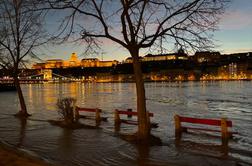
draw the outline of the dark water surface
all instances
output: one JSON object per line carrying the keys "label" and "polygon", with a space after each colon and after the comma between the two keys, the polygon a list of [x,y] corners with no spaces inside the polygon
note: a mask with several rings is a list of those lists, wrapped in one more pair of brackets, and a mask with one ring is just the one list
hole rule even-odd
{"label": "dark water surface", "polygon": [[[79,83],[57,84],[45,84],[23,85],[22,87],[29,112],[33,115],[25,123],[11,116],[19,110],[17,94],[14,92],[0,92],[0,139],[6,141],[15,146],[33,151],[47,159],[53,161],[58,164],[70,166],[75,165],[102,165],[106,166],[115,165],[187,165],[192,166],[197,165],[201,166],[220,165],[252,165],[252,81],[234,81],[226,82],[198,82],[166,83],[146,83],[147,110],[154,113],[153,121],[159,123],[159,128],[151,130],[153,134],[162,139],[163,146],[144,146],[131,144],[122,140],[115,136],[114,132],[113,117],[113,109],[119,109],[136,108],[136,98],[135,85],[131,83],[113,83],[83,84]],[[77,98],[78,105],[82,107],[101,108],[104,116],[108,117],[108,122],[102,122],[101,128],[96,130],[90,129],[69,130],[50,125],[46,120],[56,119],[58,118],[56,102],[59,97],[65,97],[70,96]],[[226,117],[233,121],[233,130],[239,131],[229,143],[228,147],[222,147],[220,137],[199,132],[184,134],[179,145],[175,144],[174,127],[174,123],[173,116],[176,114],[195,117],[214,118]],[[127,132],[131,133],[137,130],[135,126],[122,125],[122,132]],[[82,120],[83,123],[94,125],[92,120]]]}

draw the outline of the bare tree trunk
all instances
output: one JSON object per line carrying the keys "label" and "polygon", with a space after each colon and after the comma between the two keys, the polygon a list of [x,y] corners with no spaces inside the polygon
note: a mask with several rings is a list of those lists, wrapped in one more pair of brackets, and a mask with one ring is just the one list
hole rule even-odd
{"label": "bare tree trunk", "polygon": [[137,96],[137,103],[138,121],[138,138],[141,140],[145,140],[150,136],[150,132],[146,116],[146,105],[145,92],[144,83],[141,66],[141,62],[139,60],[139,50],[132,50],[131,53],[131,55],[133,59],[133,63],[135,79],[136,84]]}
{"label": "bare tree trunk", "polygon": [[16,71],[15,72],[14,77],[14,81],[18,94],[20,104],[21,110],[16,114],[17,116],[26,117],[30,115],[28,114],[24,98],[20,84],[18,77],[18,75]]}

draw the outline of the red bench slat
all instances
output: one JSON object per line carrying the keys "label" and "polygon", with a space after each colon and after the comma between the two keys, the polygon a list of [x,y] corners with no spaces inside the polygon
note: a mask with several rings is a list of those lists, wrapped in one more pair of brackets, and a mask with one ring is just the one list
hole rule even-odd
{"label": "red bench slat", "polygon": [[[186,122],[190,123],[203,124],[217,126],[221,126],[221,120],[209,119],[192,118],[189,117],[179,117],[181,122]],[[232,127],[232,121],[227,121],[227,125],[228,127]]]}
{"label": "red bench slat", "polygon": [[121,114],[128,115],[132,115],[137,116],[137,112],[123,111],[119,111],[118,109],[118,113]]}
{"label": "red bench slat", "polygon": [[[137,112],[133,112],[127,111],[117,110],[119,114],[130,115],[137,116]],[[149,113],[149,116],[152,117],[153,117],[153,113]]]}
{"label": "red bench slat", "polygon": [[[96,112],[96,109],[92,108],[83,108],[77,107],[75,108],[79,111],[88,112]],[[100,113],[101,111],[101,109],[97,109],[99,110]]]}

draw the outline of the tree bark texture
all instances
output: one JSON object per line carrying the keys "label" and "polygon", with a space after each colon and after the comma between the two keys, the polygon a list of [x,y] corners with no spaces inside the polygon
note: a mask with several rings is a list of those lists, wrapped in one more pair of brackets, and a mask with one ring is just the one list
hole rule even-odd
{"label": "tree bark texture", "polygon": [[137,103],[138,121],[138,138],[141,140],[145,140],[149,137],[150,133],[150,132],[146,116],[146,107],[145,90],[144,83],[141,66],[141,62],[139,60],[139,50],[132,50],[131,52],[130,50],[133,60],[133,64],[135,79],[137,95]]}
{"label": "tree bark texture", "polygon": [[21,109],[18,114],[21,116],[25,116],[29,115],[27,111],[27,110],[24,98],[20,84],[18,77],[17,71],[16,73],[15,71],[14,78],[14,82],[18,93],[19,101]]}

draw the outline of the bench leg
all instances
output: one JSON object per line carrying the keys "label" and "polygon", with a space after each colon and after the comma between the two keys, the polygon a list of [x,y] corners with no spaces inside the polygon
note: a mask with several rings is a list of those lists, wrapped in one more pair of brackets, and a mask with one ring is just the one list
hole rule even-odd
{"label": "bench leg", "polygon": [[177,115],[174,116],[175,126],[175,137],[180,139],[181,137],[182,130],[181,126],[180,117]]}
{"label": "bench leg", "polygon": [[228,139],[229,137],[228,128],[227,123],[227,119],[226,118],[222,118],[221,121],[221,128],[222,138],[224,139]]}
{"label": "bench leg", "polygon": [[120,125],[121,122],[119,113],[117,109],[116,109],[114,113],[114,124],[116,125]]}
{"label": "bench leg", "polygon": [[[132,112],[132,109],[127,109],[128,112]],[[132,115],[127,115],[128,118],[132,118]]]}
{"label": "bench leg", "polygon": [[96,116],[95,117],[96,121],[101,121],[101,118],[99,109],[96,109]]}

